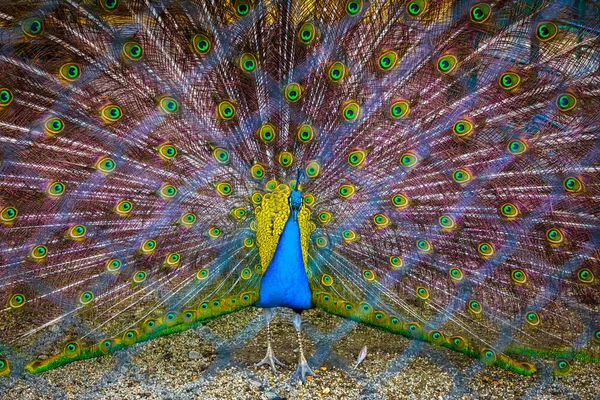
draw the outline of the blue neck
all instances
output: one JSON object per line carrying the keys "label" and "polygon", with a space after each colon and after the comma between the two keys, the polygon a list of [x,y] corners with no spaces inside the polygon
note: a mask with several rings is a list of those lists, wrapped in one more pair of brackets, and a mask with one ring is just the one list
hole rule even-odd
{"label": "blue neck", "polygon": [[300,237],[300,228],[297,220],[290,215],[282,232],[273,257],[262,279],[259,296],[256,306],[265,308],[278,307],[287,307],[297,310],[303,310],[312,308],[311,295],[303,259]]}

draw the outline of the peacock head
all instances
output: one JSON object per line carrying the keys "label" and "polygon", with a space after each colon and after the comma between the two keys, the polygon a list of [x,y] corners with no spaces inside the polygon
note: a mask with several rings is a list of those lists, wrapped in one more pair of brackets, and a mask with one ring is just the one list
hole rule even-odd
{"label": "peacock head", "polygon": [[302,206],[303,202],[303,195],[299,189],[300,183],[300,176],[302,170],[298,169],[298,174],[295,187],[292,191],[289,197],[289,203],[294,221],[297,221],[298,212]]}

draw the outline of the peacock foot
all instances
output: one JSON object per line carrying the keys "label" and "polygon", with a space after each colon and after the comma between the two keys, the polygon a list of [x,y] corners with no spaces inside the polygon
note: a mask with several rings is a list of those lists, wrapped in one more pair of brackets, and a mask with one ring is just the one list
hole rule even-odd
{"label": "peacock foot", "polygon": [[268,346],[266,355],[263,360],[262,360],[254,365],[256,367],[267,364],[271,366],[275,374],[277,374],[276,366],[274,365],[285,366],[285,364],[281,362],[275,357],[270,344]]}
{"label": "peacock foot", "polygon": [[294,373],[291,378],[293,380],[299,379],[303,382],[305,382],[307,374],[308,375],[312,376],[316,376],[316,375],[308,364],[306,360],[304,358],[299,362],[297,370]]}

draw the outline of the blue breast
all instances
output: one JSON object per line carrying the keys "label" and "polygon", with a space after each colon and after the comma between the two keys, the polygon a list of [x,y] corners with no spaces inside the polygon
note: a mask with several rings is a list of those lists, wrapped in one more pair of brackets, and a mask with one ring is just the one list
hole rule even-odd
{"label": "blue breast", "polygon": [[287,307],[297,310],[303,310],[312,308],[311,295],[302,255],[299,224],[290,214],[281,235],[274,255],[261,281],[259,298],[255,306],[264,308],[279,307]]}

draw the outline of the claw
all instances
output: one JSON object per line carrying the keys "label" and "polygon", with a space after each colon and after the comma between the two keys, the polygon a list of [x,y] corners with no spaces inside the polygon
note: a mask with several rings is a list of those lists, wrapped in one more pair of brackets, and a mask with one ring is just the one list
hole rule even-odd
{"label": "claw", "polygon": [[291,378],[292,380],[299,379],[303,382],[305,382],[307,374],[308,375],[313,376],[317,376],[314,372],[310,367],[305,359],[303,359],[299,362],[297,370],[296,370],[293,374]]}
{"label": "claw", "polygon": [[265,355],[264,359],[254,365],[256,367],[267,364],[271,366],[275,374],[277,374],[276,366],[274,365],[285,366],[285,364],[279,361],[275,356],[272,350],[270,343],[269,344],[267,350],[266,357]]}

